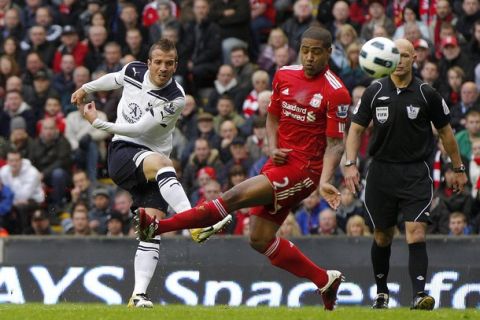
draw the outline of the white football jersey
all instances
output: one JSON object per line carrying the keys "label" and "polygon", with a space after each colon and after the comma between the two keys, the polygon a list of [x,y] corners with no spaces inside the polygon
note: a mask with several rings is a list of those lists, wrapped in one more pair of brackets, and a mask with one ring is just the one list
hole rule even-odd
{"label": "white football jersey", "polygon": [[185,104],[185,94],[183,89],[173,78],[164,86],[160,88],[155,86],[150,80],[148,67],[146,63],[135,61],[126,65],[121,71],[108,74],[96,80],[82,86],[87,93],[95,91],[111,90],[123,87],[123,93],[117,108],[117,118],[115,124],[96,119],[92,126],[115,134],[113,140],[121,140],[144,146],[169,157],[172,149],[172,134],[177,120]]}

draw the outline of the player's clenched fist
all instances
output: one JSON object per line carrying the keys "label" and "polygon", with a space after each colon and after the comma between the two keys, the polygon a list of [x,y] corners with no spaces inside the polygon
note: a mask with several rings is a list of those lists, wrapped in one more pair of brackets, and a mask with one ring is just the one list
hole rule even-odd
{"label": "player's clenched fist", "polygon": [[80,88],[74,92],[71,97],[71,103],[77,105],[77,107],[81,105],[83,105],[87,93],[86,92],[83,88]]}
{"label": "player's clenched fist", "polygon": [[292,149],[280,148],[273,148],[271,152],[271,158],[273,162],[277,165],[280,165],[286,163],[287,159],[288,153],[292,151]]}
{"label": "player's clenched fist", "polygon": [[90,102],[85,105],[83,109],[83,114],[84,118],[92,124],[98,116],[97,111],[95,106],[95,102]]}

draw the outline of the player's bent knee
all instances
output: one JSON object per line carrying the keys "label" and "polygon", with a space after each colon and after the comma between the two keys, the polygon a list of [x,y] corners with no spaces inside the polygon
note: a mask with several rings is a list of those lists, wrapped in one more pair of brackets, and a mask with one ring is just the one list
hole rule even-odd
{"label": "player's bent knee", "polygon": [[260,253],[263,253],[268,249],[268,245],[271,243],[272,239],[268,239],[264,237],[260,237],[253,235],[251,235],[249,239],[249,243],[252,248]]}

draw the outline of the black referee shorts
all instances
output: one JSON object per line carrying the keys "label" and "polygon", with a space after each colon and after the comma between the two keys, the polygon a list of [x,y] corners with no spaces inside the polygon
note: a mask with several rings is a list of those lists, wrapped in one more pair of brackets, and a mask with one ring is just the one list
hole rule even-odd
{"label": "black referee shorts", "polygon": [[406,163],[401,164],[381,162],[375,160],[371,162],[366,179],[365,196],[365,204],[368,215],[372,223],[374,228],[384,229],[392,227],[397,224],[399,215],[402,215],[403,221],[418,222],[430,222],[429,215],[429,209],[433,195],[433,182],[430,174],[430,170],[426,162]]}
{"label": "black referee shorts", "polygon": [[144,157],[153,151],[146,147],[128,142],[116,140],[110,143],[108,150],[108,170],[110,178],[119,186],[131,193],[133,200],[133,206],[137,207],[156,208],[166,213],[168,205],[160,193],[158,185],[156,181],[147,181],[142,169]]}

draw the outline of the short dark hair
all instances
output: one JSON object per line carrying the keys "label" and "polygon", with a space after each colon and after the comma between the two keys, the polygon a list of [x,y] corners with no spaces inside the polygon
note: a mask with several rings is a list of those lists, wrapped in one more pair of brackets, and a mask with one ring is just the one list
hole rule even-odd
{"label": "short dark hair", "polygon": [[322,42],[324,48],[330,48],[332,45],[332,36],[330,32],[326,29],[318,26],[311,26],[307,30],[306,29],[302,35],[302,40],[305,38],[311,39],[318,40]]}
{"label": "short dark hair", "polygon": [[167,39],[163,38],[156,42],[150,47],[148,57],[150,59],[152,59],[152,54],[154,50],[158,49],[164,52],[169,52],[173,50],[176,54],[176,60],[178,60],[178,57],[175,44],[171,41]]}

